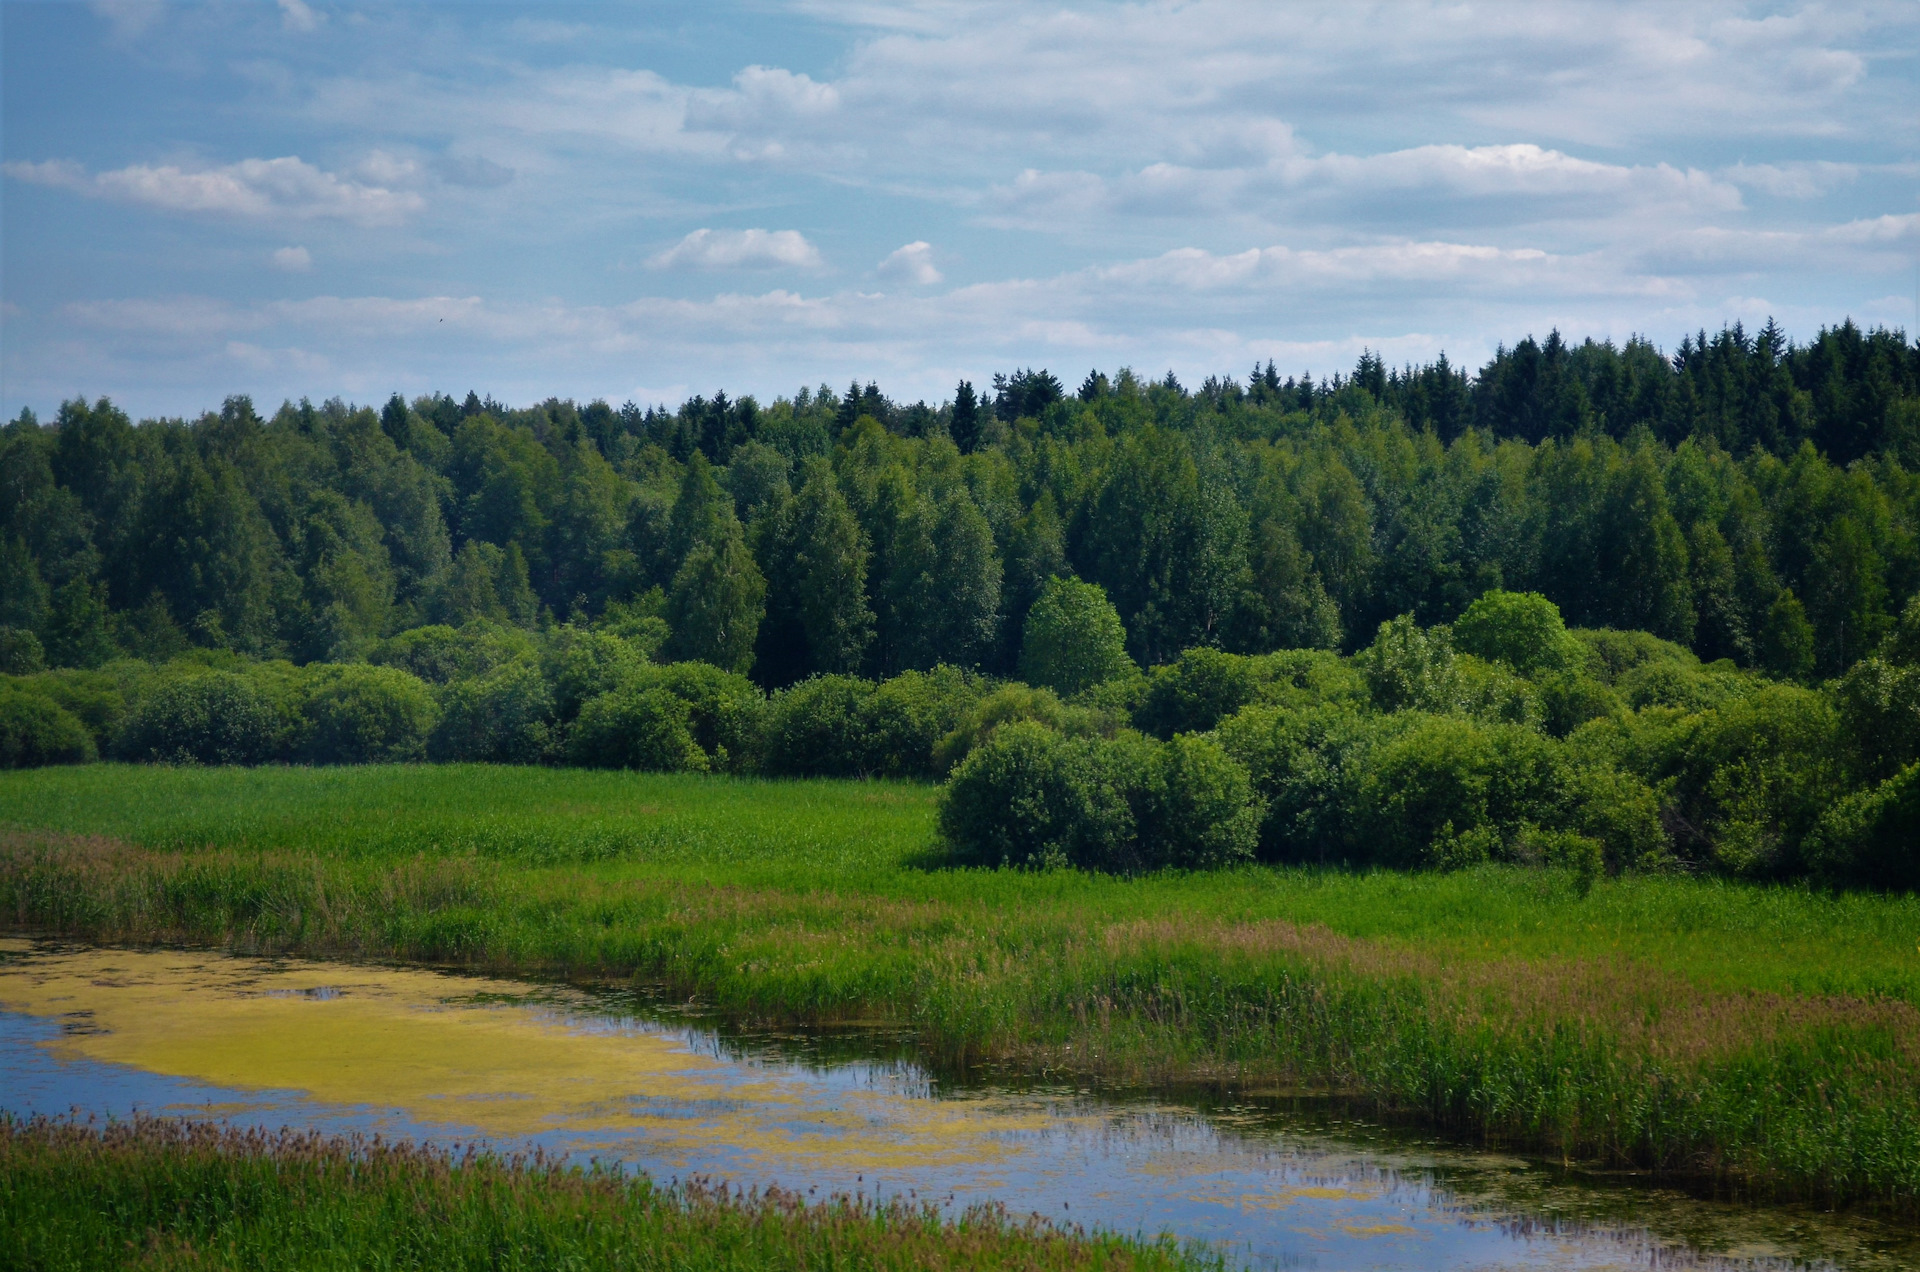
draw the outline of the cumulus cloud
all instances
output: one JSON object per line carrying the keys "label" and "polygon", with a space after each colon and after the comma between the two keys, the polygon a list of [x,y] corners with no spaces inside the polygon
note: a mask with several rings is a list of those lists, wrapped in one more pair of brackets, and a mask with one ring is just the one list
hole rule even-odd
{"label": "cumulus cloud", "polygon": [[304,246],[290,245],[275,250],[271,255],[271,260],[276,267],[284,271],[298,273],[310,270],[312,263],[311,255]]}
{"label": "cumulus cloud", "polygon": [[821,264],[820,252],[797,230],[768,231],[764,229],[720,230],[702,228],[689,233],[674,246],[649,258],[647,264],[654,269],[739,269],[818,268]]}
{"label": "cumulus cloud", "polygon": [[3,165],[5,174],[14,179],[178,213],[203,213],[247,218],[338,219],[365,225],[394,224],[425,206],[419,194],[342,178],[290,156],[272,159],[250,159],[221,167],[193,169],[172,165],[135,165],[89,175],[80,165],[68,161],[14,162]]}
{"label": "cumulus cloud", "polygon": [[915,241],[897,248],[879,263],[876,271],[882,276],[921,286],[936,284],[943,280],[943,275],[933,263],[933,248],[926,241]]}
{"label": "cumulus cloud", "polygon": [[309,33],[317,30],[324,18],[302,0],[278,0],[283,26],[288,30],[303,33]]}

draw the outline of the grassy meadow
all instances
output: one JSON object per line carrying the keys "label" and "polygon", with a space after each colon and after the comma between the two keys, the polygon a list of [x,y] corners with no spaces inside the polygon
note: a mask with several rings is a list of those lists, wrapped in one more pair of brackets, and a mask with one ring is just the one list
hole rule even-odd
{"label": "grassy meadow", "polygon": [[558,1166],[544,1160],[448,1153],[351,1137],[239,1131],[210,1124],[146,1119],[107,1127],[0,1119],[0,1251],[14,1267],[84,1270],[128,1267],[214,1269],[500,1268],[536,1270],[593,1267],[631,1272],[748,1269],[996,1269],[1171,1270],[1220,1267],[1219,1261],[1196,1251],[1023,1221],[983,1206],[956,1216],[936,1208],[841,1197],[817,1203],[780,1191],[746,1195],[700,1184],[664,1188],[642,1177]]}
{"label": "grassy meadow", "polygon": [[1754,1196],[1796,1196],[1920,1213],[1920,903],[1909,897],[1840,895],[1666,876],[1603,877],[1587,889],[1573,873],[1493,867],[1444,875],[1264,868],[1137,877],[942,869],[934,847],[934,787],[905,783],[759,780],[493,767],[179,769],[98,765],[0,774],[0,913],[16,927],[108,941],[193,941],[249,950],[394,959],[584,979],[647,978],[742,1014],[795,1021],[888,1020],[913,1024],[932,1063],[1071,1071],[1120,1083],[1218,1082],[1238,1090],[1336,1093],[1384,1115],[1420,1119],[1469,1137],[1595,1162],[1718,1181]]}

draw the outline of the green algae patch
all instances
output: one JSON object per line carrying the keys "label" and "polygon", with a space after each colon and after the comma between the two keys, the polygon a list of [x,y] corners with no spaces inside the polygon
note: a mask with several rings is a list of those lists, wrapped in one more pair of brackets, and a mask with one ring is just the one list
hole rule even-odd
{"label": "green algae patch", "polygon": [[[698,1150],[725,1147],[746,1163],[778,1174],[990,1165],[1017,1155],[1016,1134],[1040,1131],[1061,1121],[1012,1099],[929,1100],[882,1088],[835,1092],[829,1102],[813,1087],[700,1055],[675,1036],[589,1018],[564,990],[533,994],[524,984],[399,968],[242,959],[192,952],[112,950],[58,951],[0,962],[0,1008],[68,1024],[63,1036],[42,1044],[58,1053],[239,1090],[296,1091],[319,1103],[401,1112],[413,1121],[496,1139],[518,1139],[555,1131],[589,1132],[608,1151],[641,1145],[656,1159],[675,1162]],[[0,949],[24,955],[26,943],[9,940]]]}

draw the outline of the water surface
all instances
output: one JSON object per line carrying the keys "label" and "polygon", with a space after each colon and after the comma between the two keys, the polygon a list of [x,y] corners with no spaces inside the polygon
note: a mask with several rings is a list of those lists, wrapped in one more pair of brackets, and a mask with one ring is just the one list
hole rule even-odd
{"label": "water surface", "polygon": [[1669,1189],[1575,1177],[1548,1164],[1456,1149],[1257,1099],[1181,1103],[1044,1084],[940,1084],[911,1061],[910,1039],[897,1031],[731,1032],[648,998],[384,966],[234,958],[210,952],[102,950],[0,938],[0,1108],[14,1112],[217,1116],[237,1123],[366,1131],[442,1143],[484,1141],[621,1161],[663,1178],[710,1175],[741,1184],[918,1197],[957,1207],[985,1200],[1087,1226],[1215,1242],[1247,1266],[1313,1269],[1571,1269],[1806,1266],[1869,1270],[1920,1267],[1920,1240],[1905,1229],[1864,1218],[1709,1202]]}

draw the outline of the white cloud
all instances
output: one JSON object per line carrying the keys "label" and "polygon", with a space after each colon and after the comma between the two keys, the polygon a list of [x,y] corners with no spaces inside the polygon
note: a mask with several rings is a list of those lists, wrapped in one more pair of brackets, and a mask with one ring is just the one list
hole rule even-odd
{"label": "white cloud", "polygon": [[143,35],[163,17],[165,12],[165,0],[92,0],[90,7],[110,23],[117,38],[123,40],[135,39]]}
{"label": "white cloud", "polygon": [[305,272],[311,269],[312,261],[311,254],[304,246],[290,245],[275,250],[271,255],[271,260],[276,267],[287,272]]}
{"label": "white cloud", "polygon": [[169,211],[271,219],[340,219],[364,225],[394,224],[425,206],[418,194],[341,178],[291,156],[272,159],[250,159],[218,168],[188,169],[173,165],[135,165],[89,176],[81,166],[70,161],[18,162],[3,164],[5,174],[15,179]]}
{"label": "white cloud", "polygon": [[672,247],[649,258],[648,266],[655,269],[695,268],[716,269],[818,268],[821,264],[820,252],[799,232],[794,230],[769,231],[764,229],[718,230],[703,228],[691,232]]}
{"label": "white cloud", "polygon": [[931,245],[924,241],[914,241],[894,250],[878,264],[877,271],[884,277],[898,279],[914,285],[926,286],[943,282],[943,275],[933,263]]}
{"label": "white cloud", "polygon": [[283,26],[288,30],[303,33],[309,33],[318,29],[324,18],[301,0],[278,0],[278,5],[281,11]]}

